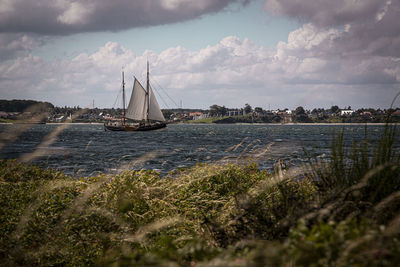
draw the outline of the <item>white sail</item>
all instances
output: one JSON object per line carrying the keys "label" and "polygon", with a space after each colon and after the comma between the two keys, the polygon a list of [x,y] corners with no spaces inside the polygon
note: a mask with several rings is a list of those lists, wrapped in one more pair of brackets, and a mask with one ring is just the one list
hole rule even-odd
{"label": "white sail", "polygon": [[157,101],[154,93],[151,87],[150,87],[149,91],[150,96],[150,100],[149,111],[148,119],[158,121],[165,121],[165,119],[160,109],[159,105]]}
{"label": "white sail", "polygon": [[139,82],[136,78],[135,78],[134,84],[130,100],[128,107],[126,111],[125,117],[134,120],[146,120],[147,118],[147,109],[146,92],[142,85]]}
{"label": "white sail", "polygon": [[147,118],[147,104],[148,104],[146,91],[137,79],[135,78],[134,84],[129,104],[126,111],[125,117],[129,119],[136,120],[148,120],[146,119],[157,121],[166,121],[161,111],[153,91],[150,86],[149,92],[150,96],[150,106],[148,111],[149,113]]}

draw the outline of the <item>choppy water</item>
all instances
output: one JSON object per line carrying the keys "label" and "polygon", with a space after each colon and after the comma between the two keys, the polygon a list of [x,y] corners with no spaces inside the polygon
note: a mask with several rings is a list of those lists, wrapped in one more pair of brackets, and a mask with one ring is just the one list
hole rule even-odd
{"label": "choppy water", "polygon": [[[102,124],[71,124],[63,130],[55,137],[54,142],[42,143],[46,137],[61,125],[46,125],[35,125],[24,130],[16,140],[4,146],[0,152],[0,157],[4,159],[11,158],[21,158],[35,151],[43,153],[40,157],[33,159],[33,163],[61,170],[68,174],[80,176],[95,175],[99,172],[105,173],[114,172],[124,168],[133,169],[158,169],[164,174],[176,168],[193,166],[198,162],[206,162],[247,160],[250,156],[259,163],[260,168],[271,168],[279,159],[286,160],[288,164],[297,165],[305,160],[303,149],[309,150],[313,149],[318,155],[323,157],[329,154],[333,131],[338,132],[344,128],[345,137],[349,146],[352,140],[360,140],[364,138],[365,126],[361,125],[250,125],[189,125],[181,124],[169,125],[165,130],[150,132],[105,132]],[[3,135],[16,136],[23,125],[0,125],[0,131]],[[368,137],[372,142],[378,138],[384,127],[379,125],[367,126]]]}

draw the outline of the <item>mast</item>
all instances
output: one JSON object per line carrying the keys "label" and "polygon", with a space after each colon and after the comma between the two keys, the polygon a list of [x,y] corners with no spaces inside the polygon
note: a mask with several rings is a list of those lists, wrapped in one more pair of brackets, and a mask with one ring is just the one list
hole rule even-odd
{"label": "mast", "polygon": [[146,85],[147,95],[146,93],[147,99],[147,110],[146,119],[150,125],[149,120],[149,115],[150,101],[149,88],[150,90],[149,77],[149,63],[147,60],[147,81]]}
{"label": "mast", "polygon": [[122,70],[122,82],[123,98],[123,125],[125,125],[125,117],[126,113],[125,106],[125,86],[124,77],[124,73]]}

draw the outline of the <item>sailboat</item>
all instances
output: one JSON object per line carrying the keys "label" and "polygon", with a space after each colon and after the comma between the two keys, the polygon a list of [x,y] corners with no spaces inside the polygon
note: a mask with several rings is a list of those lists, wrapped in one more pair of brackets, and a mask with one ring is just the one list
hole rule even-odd
{"label": "sailboat", "polygon": [[146,90],[134,76],[134,82],[131,97],[127,108],[125,110],[125,89],[124,72],[122,72],[123,109],[123,113],[122,120],[117,121],[115,120],[107,120],[104,124],[105,130],[114,131],[148,131],[160,129],[166,127],[165,119],[162,113],[153,91],[150,85],[149,76],[149,64],[147,61],[147,73]]}

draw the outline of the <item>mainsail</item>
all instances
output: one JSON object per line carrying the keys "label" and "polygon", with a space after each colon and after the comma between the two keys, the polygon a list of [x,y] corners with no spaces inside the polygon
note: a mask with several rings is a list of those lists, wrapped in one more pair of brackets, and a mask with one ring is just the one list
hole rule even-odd
{"label": "mainsail", "polygon": [[[148,95],[146,91],[137,79],[135,78],[134,84],[129,104],[126,113],[125,117],[134,120],[140,121],[144,120],[165,121],[165,119],[161,111],[158,103],[155,97],[155,95],[151,87],[149,88],[150,100],[147,99]],[[149,103],[149,109],[147,109],[148,101]]]}

